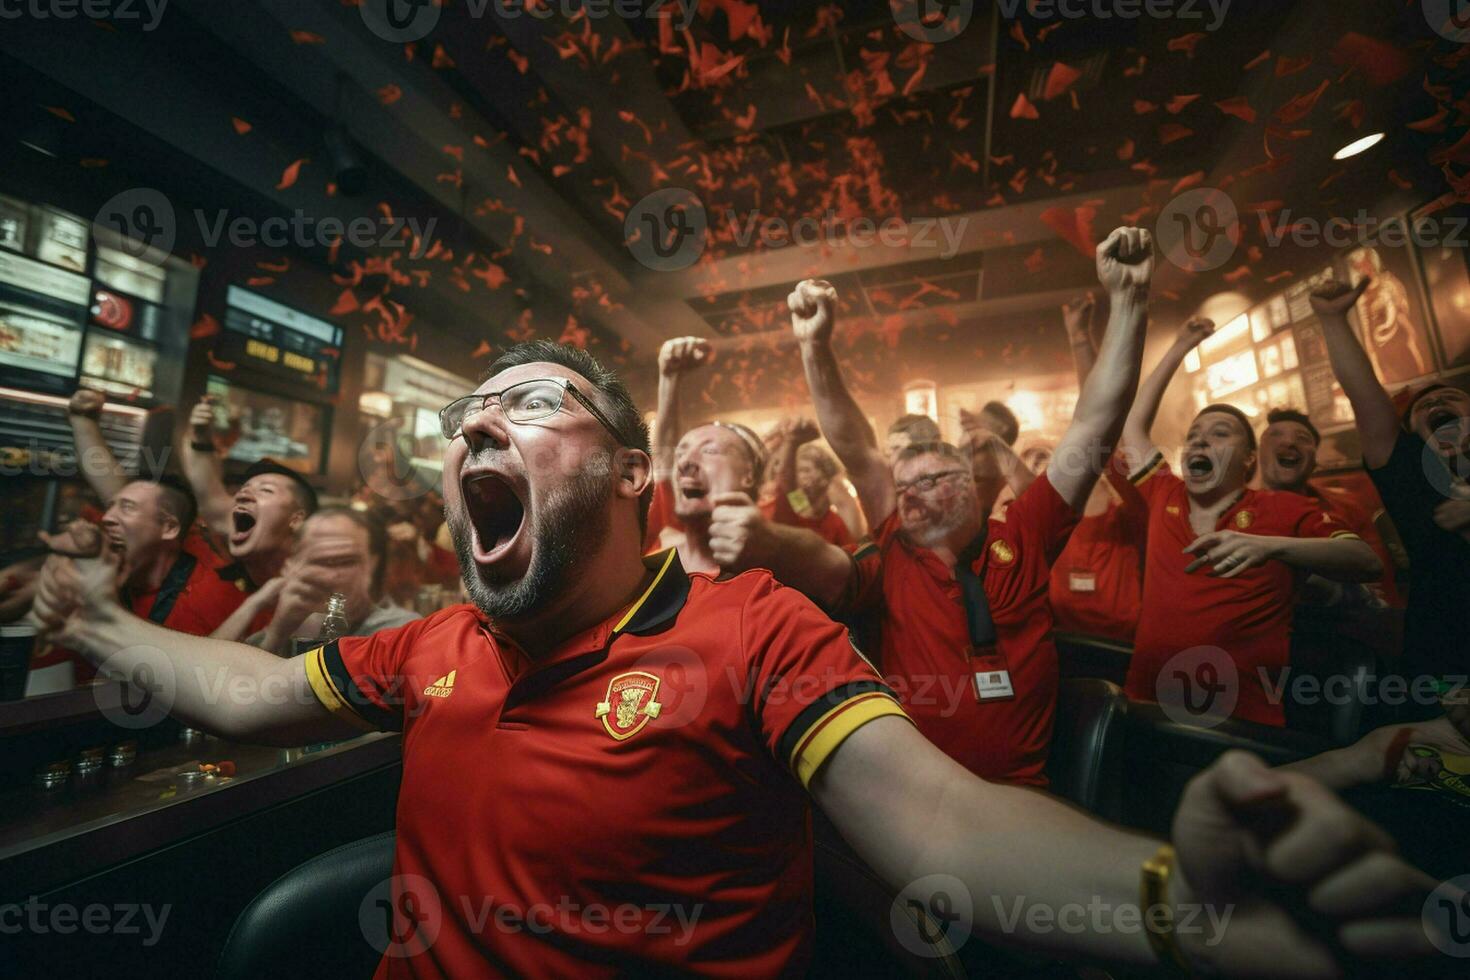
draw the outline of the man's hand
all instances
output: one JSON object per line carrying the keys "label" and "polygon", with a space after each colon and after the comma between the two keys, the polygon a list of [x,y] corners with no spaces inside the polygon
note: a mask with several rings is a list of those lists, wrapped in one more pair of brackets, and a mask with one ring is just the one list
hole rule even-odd
{"label": "man's hand", "polygon": [[32,558],[0,569],[0,624],[14,623],[29,611],[35,595],[44,558]]}
{"label": "man's hand", "polygon": [[1182,349],[1191,350],[1198,346],[1215,332],[1216,326],[1213,320],[1203,317],[1193,317],[1181,327],[1176,342]]}
{"label": "man's hand", "polygon": [[790,311],[793,331],[798,341],[803,344],[829,344],[835,323],[836,289],[826,280],[805,280],[800,283],[788,297],[788,307]]}
{"label": "man's hand", "polygon": [[[43,634],[63,646],[75,645],[69,640],[89,616],[95,616],[100,609],[117,604],[123,557],[120,549],[111,546],[100,530],[83,522],[75,522],[66,531],[67,546],[76,548],[68,554],[53,553],[43,566],[32,611],[41,625]],[[61,541],[63,536],[42,535],[45,542]],[[69,555],[86,555],[92,557],[73,557]]]}
{"label": "man's hand", "polygon": [[1084,343],[1091,344],[1092,340],[1091,330],[1096,304],[1095,296],[1090,292],[1062,306],[1064,325],[1070,342],[1075,345]]}
{"label": "man's hand", "polygon": [[101,392],[79,387],[68,402],[68,414],[94,420],[99,420],[105,401],[105,397]]}
{"label": "man's hand", "polygon": [[1452,499],[1444,501],[1437,505],[1433,515],[1435,523],[1444,530],[1451,533],[1458,533],[1470,540],[1470,501]]}
{"label": "man's hand", "polygon": [[659,355],[659,369],[662,376],[671,377],[712,362],[714,352],[711,344],[707,339],[696,337],[683,337],[669,340],[662,345]]}
{"label": "man's hand", "polygon": [[1254,535],[1233,531],[1216,531],[1199,537],[1184,549],[1184,553],[1199,556],[1186,567],[1185,572],[1192,573],[1206,565],[1215,566],[1210,574],[1223,578],[1232,578],[1249,568],[1258,567],[1279,556],[1279,539],[1270,536]]}
{"label": "man's hand", "polygon": [[1170,889],[1175,908],[1204,909],[1211,917],[1231,915],[1222,940],[1208,928],[1178,931],[1182,951],[1198,974],[1235,976],[1341,976],[1346,960],[1384,962],[1434,953],[1420,921],[1420,908],[1436,882],[1398,858],[1390,838],[1315,780],[1301,774],[1269,769],[1253,755],[1233,750],[1189,783],[1174,817],[1173,832],[1179,871]]}
{"label": "man's hand", "polygon": [[768,529],[766,520],[753,500],[745,493],[731,492],[717,495],[714,499],[709,529],[709,542],[711,554],[722,568],[730,570],[743,570],[765,564],[767,560]]}
{"label": "man's hand", "polygon": [[1157,263],[1151,234],[1148,230],[1134,227],[1123,227],[1116,230],[1096,248],[1096,262],[1099,281],[1110,293],[1115,294],[1148,290]]}
{"label": "man's hand", "polygon": [[205,395],[191,410],[188,422],[192,440],[196,442],[203,442],[212,441],[215,416],[215,396]]}
{"label": "man's hand", "polygon": [[1319,318],[1345,319],[1349,312],[1353,309],[1365,290],[1371,285],[1372,277],[1366,277],[1355,287],[1335,280],[1324,283],[1313,290],[1310,299],[1312,309]]}
{"label": "man's hand", "polygon": [[781,425],[781,432],[783,439],[790,440],[791,444],[798,447],[816,441],[820,436],[820,431],[815,421],[805,417],[798,417],[785,419]]}

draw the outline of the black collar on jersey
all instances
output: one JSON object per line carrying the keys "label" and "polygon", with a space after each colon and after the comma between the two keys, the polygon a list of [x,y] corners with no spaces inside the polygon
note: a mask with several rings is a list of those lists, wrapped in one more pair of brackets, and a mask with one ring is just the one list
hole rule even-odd
{"label": "black collar on jersey", "polygon": [[[194,555],[181,551],[162,582],[148,615],[148,620],[157,625],[163,625],[186,586],[197,564],[197,560]],[[123,597],[127,605],[131,604],[129,590],[123,589]]]}
{"label": "black collar on jersey", "polygon": [[256,591],[259,587],[251,578],[242,561],[236,560],[217,569],[217,573],[222,580],[229,582],[241,591],[248,594]]}
{"label": "black collar on jersey", "polygon": [[671,549],[645,557],[644,566],[656,573],[655,578],[640,597],[614,627],[613,636],[626,632],[638,635],[650,635],[669,627],[682,609],[690,593],[690,580],[678,558],[676,549]]}

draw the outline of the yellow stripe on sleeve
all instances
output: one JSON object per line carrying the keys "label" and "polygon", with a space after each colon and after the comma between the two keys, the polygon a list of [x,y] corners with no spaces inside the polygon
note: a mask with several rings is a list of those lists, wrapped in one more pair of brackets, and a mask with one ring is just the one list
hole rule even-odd
{"label": "yellow stripe on sleeve", "polygon": [[307,680],[315,696],[331,713],[366,731],[375,732],[380,729],[365,720],[336,688],[327,672],[324,661],[325,647],[319,647],[304,654],[304,664]]}
{"label": "yellow stripe on sleeve", "polygon": [[791,768],[804,787],[808,787],[812,778],[830,756],[846,738],[864,725],[878,718],[891,715],[910,720],[896,701],[885,692],[867,692],[845,701],[828,711],[811,726],[798,742],[790,761]]}

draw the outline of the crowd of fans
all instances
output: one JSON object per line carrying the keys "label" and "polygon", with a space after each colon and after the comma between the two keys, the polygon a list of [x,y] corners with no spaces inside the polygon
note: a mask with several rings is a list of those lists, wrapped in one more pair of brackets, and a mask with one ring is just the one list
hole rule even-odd
{"label": "crowd of fans", "polygon": [[[1275,727],[1286,724],[1281,682],[1290,666],[1293,615],[1302,603],[1364,609],[1407,608],[1402,643],[1384,666],[1408,679],[1429,678],[1438,695],[1458,688],[1470,657],[1455,625],[1470,601],[1470,492],[1463,476],[1470,445],[1470,395],[1439,383],[1390,399],[1346,319],[1365,287],[1328,283],[1313,295],[1336,373],[1356,412],[1367,471],[1378,490],[1355,493],[1313,482],[1321,434],[1299,406],[1277,406],[1258,434],[1247,415],[1229,404],[1208,405],[1190,421],[1176,470],[1149,437],[1166,388],[1185,359],[1215,328],[1208,319],[1189,320],[1149,376],[1139,379],[1154,253],[1146,232],[1122,228],[1098,249],[1099,280],[1108,305],[1105,330],[1089,293],[1061,310],[1081,393],[1073,421],[1058,444],[1016,452],[1019,420],[1002,402],[960,414],[960,443],[944,443],[934,419],[905,414],[879,440],[849,390],[833,347],[837,294],[821,280],[800,283],[788,301],[815,417],[789,417],[763,434],[720,420],[685,428],[680,388],[715,356],[708,340],[670,339],[660,351],[657,408],[651,429],[654,469],[644,550],[676,549],[685,571],[718,576],[764,567],[851,628],[929,739],[985,778],[1042,786],[1060,673],[1054,631],[1099,638],[1132,649],[1125,686],[1133,699],[1157,699],[1172,657],[1204,646],[1224,652],[1239,679],[1234,717]],[[101,506],[43,542],[53,554],[77,554],[79,525],[91,521],[125,555],[117,589],[133,613],[174,630],[246,642],[284,656],[318,633],[329,595],[344,595],[352,636],[410,622],[425,585],[459,596],[460,571],[437,487],[386,495],[371,473],[346,506],[319,507],[315,488],[297,472],[266,458],[249,467],[234,492],[227,491],[207,397],[193,409],[181,448],[182,475],[132,479],[115,464],[88,467],[87,479]],[[98,421],[103,395],[83,388],[71,399],[70,416],[79,454],[110,460]],[[4,572],[0,614],[8,622],[27,613],[40,560]],[[1412,589],[1407,586],[1386,539],[1412,564]],[[1435,699],[1420,697],[1407,716],[1435,716]]]}

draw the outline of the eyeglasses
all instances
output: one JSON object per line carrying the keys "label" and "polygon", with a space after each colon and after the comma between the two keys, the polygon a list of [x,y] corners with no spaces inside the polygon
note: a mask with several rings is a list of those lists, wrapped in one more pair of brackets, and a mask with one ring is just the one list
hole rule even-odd
{"label": "eyeglasses", "polygon": [[938,486],[940,482],[952,476],[962,475],[967,471],[959,469],[953,469],[923,476],[911,481],[895,483],[896,494],[900,497],[911,489],[923,494],[931,492]]}
{"label": "eyeglasses", "polygon": [[614,436],[620,446],[626,444],[626,440],[604,413],[567,379],[538,379],[515,384],[501,391],[468,395],[453,401],[439,412],[441,434],[448,441],[463,433],[463,425],[487,409],[492,399],[498,400],[502,411],[508,421],[515,424],[527,423],[550,417],[561,410],[568,392]]}

